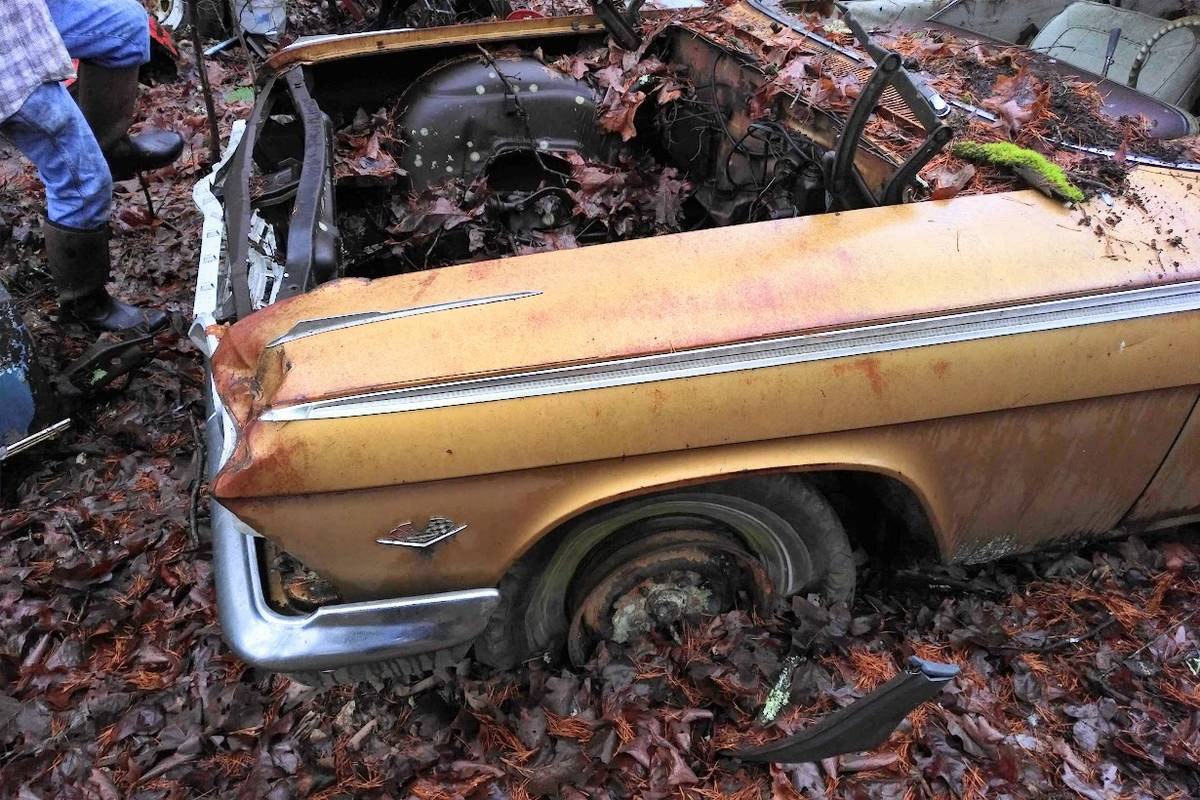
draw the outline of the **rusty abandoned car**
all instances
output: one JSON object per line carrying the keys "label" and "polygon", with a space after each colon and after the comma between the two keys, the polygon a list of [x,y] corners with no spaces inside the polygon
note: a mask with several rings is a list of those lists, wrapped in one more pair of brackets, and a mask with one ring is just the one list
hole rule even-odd
{"label": "rusty abandoned car", "polygon": [[[322,37],[277,52],[261,71],[258,101],[222,165],[195,190],[206,221],[192,336],[210,360],[209,462],[218,607],[228,642],[250,664],[320,683],[417,674],[466,655],[503,667],[548,654],[587,660],[599,641],[630,642],[643,633],[738,606],[767,614],[778,600],[799,593],[844,602],[855,592],[855,550],[885,545],[963,563],[1195,518],[1200,511],[1200,174],[1193,149],[1200,46],[1178,3],[846,3],[852,14],[824,16],[771,0],[641,11],[597,0],[597,14]],[[1035,148],[1066,172],[972,157],[970,144]]]}

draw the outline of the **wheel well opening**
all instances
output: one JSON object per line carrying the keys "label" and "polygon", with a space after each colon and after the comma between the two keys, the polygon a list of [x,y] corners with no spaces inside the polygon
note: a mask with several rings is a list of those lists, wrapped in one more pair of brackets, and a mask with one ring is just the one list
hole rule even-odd
{"label": "wheel well opening", "polygon": [[806,473],[806,480],[823,494],[840,518],[852,545],[862,548],[871,559],[890,564],[906,563],[923,558],[934,558],[941,555],[937,537],[921,499],[909,485],[898,479],[879,473],[860,470],[832,470]]}
{"label": "wheel well opening", "polygon": [[[854,593],[856,566],[855,545],[873,558],[883,558],[889,568],[912,557],[915,552],[935,551],[934,539],[918,496],[901,482],[888,476],[850,470],[834,471],[791,470],[738,475],[658,487],[600,505],[567,519],[533,545],[513,566],[501,582],[501,613],[476,650],[487,663],[509,663],[529,652],[548,652],[563,643],[571,613],[568,606],[580,568],[586,572],[608,540],[620,542],[627,524],[688,513],[726,523],[751,554],[758,556],[781,597],[814,590],[833,600],[851,599]],[[747,518],[781,536],[764,538],[758,528],[745,526]]]}

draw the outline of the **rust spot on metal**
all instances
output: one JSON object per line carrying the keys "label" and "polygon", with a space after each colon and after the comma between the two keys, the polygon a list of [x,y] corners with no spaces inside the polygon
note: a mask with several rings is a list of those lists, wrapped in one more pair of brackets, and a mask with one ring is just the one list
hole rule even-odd
{"label": "rust spot on metal", "polygon": [[841,376],[850,371],[860,372],[868,381],[875,396],[881,396],[885,387],[885,380],[877,357],[871,356],[857,359],[847,364],[834,364],[834,372],[835,376]]}
{"label": "rust spot on metal", "polygon": [[419,300],[430,286],[436,281],[440,273],[436,270],[429,270],[417,282],[412,298],[413,301]]}

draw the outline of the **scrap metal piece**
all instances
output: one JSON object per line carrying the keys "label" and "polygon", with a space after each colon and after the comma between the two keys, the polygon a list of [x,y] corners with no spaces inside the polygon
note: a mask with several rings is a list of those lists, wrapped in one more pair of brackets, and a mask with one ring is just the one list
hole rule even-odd
{"label": "scrap metal piece", "polygon": [[901,57],[895,53],[888,53],[880,62],[868,81],[862,88],[848,116],[834,151],[826,154],[823,165],[826,172],[826,186],[832,201],[832,210],[855,207],[848,193],[848,185],[856,153],[868,122],[882,94],[895,74],[901,70]]}
{"label": "scrap metal piece", "polygon": [[1110,32],[1105,57],[1101,74],[1102,77],[1107,78],[1109,72],[1116,60],[1115,54],[1121,38],[1121,27],[1115,27]]}
{"label": "scrap metal piece", "polygon": [[284,280],[276,293],[279,299],[298,295],[335,276],[338,266],[339,233],[334,221],[333,170],[333,125],[331,120],[320,108],[309,91],[305,74],[302,69],[295,69],[286,74],[287,89],[302,124],[304,133],[304,155],[296,195],[289,221]]}
{"label": "scrap metal piece", "polygon": [[490,185],[523,184],[525,178],[534,178],[532,184],[520,187],[527,191],[537,190],[539,182],[524,169],[508,167],[519,174],[496,174],[497,168],[503,172],[502,156],[514,153],[536,154],[535,158],[572,152],[589,161],[608,161],[614,156],[620,140],[596,124],[601,96],[588,83],[557,71],[529,56],[495,56],[481,47],[476,54],[438,63],[410,83],[398,102],[397,128],[404,132],[405,149],[397,164],[407,174],[410,190],[419,193],[452,177],[470,181],[488,173]]}
{"label": "scrap metal piece", "polygon": [[70,426],[71,418],[65,418],[52,425],[8,445],[0,445],[0,461],[7,459],[63,433]]}
{"label": "scrap metal piece", "polygon": [[955,665],[923,660],[910,656],[907,669],[869,694],[849,705],[830,714],[803,731],[775,742],[742,750],[722,751],[722,755],[752,762],[802,763],[818,761],[835,755],[871,750],[884,742],[902,720],[920,704],[937,696],[960,671]]}
{"label": "scrap metal piece", "polygon": [[286,597],[291,604],[305,611],[314,611],[318,608],[340,602],[340,597],[335,588],[328,582],[316,576],[297,575],[292,577],[283,583],[282,589]]}
{"label": "scrap metal piece", "polygon": [[55,389],[63,397],[88,396],[103,389],[119,377],[132,372],[148,361],[151,356],[150,349],[143,347],[154,340],[154,332],[140,333],[113,341],[102,340],[95,343],[53,380]]}
{"label": "scrap metal piece", "polygon": [[[937,120],[950,114],[950,107],[942,96],[917,75],[902,69],[894,79],[895,88],[926,130],[931,130],[937,126]],[[887,57],[889,52],[874,41],[850,10],[842,4],[838,4],[844,22],[860,44],[878,64]]]}
{"label": "scrap metal piece", "polygon": [[884,189],[881,200],[881,205],[892,205],[904,202],[904,189],[915,181],[920,172],[945,146],[953,136],[953,129],[946,125],[938,125],[927,137],[920,147],[910,155],[888,182]]}

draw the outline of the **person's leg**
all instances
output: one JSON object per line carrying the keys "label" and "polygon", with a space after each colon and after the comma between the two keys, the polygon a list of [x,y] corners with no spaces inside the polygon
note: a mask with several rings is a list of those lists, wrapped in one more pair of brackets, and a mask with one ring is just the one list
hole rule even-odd
{"label": "person's leg", "polygon": [[119,330],[145,325],[158,326],[166,320],[162,312],[145,312],[115,300],[104,289],[111,269],[107,225],[112,203],[112,182],[105,159],[80,110],[60,83],[47,83],[35,90],[14,115],[0,123],[0,132],[34,163],[46,188],[47,218],[44,228],[47,257],[65,315],[102,329]]}
{"label": "person's leg", "polygon": [[170,131],[149,131],[130,137],[128,130],[133,121],[137,95],[139,66],[149,60],[149,31],[147,14],[137,0],[47,0],[47,6],[70,55],[80,60],[77,92],[79,104],[93,131],[116,179],[125,180],[140,171],[156,169],[174,161],[183,149],[182,137]]}
{"label": "person's leg", "polygon": [[46,188],[47,218],[53,223],[79,229],[93,229],[108,225],[112,200],[112,181],[101,151],[84,118],[64,87],[57,83],[46,83],[33,92],[16,114],[3,122],[0,131],[34,163]]}
{"label": "person's leg", "polygon": [[147,13],[137,0],[47,0],[47,7],[68,51],[73,58],[89,61],[99,66],[116,69],[141,66],[150,59],[150,45]]}

